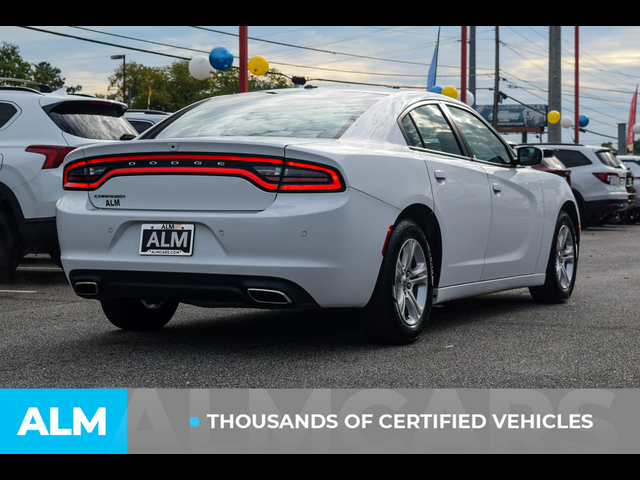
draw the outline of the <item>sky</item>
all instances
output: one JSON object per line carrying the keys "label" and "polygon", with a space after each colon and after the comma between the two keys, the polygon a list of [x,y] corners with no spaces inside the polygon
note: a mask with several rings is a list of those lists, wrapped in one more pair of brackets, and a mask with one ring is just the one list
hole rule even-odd
{"label": "sky", "polygon": [[[382,85],[425,91],[439,28],[440,36],[436,84],[461,88],[461,26],[248,26],[248,56],[260,55],[266,58],[270,66],[289,76],[304,76],[309,83]],[[150,66],[164,66],[183,58],[206,55],[216,46],[227,46],[235,56],[234,66],[239,66],[239,26],[36,26],[40,31],[14,26],[0,26],[0,41],[17,45],[23,59],[31,63],[47,62],[60,69],[68,86],[82,85],[82,93],[107,94],[109,79],[122,60],[111,60],[112,55],[126,55],[127,60]],[[588,115],[589,123],[579,137],[581,143],[595,145],[609,142],[618,147],[618,123],[628,124],[631,104],[640,78],[640,26],[579,26],[578,33],[579,114]],[[549,26],[498,26],[500,90],[509,96],[503,104],[548,104],[548,66]],[[476,105],[492,105],[494,83],[496,26],[476,26]],[[575,26],[561,26],[562,115],[575,118]],[[574,142],[574,130],[563,128],[562,141]],[[528,142],[548,141],[545,133],[540,139],[528,134]],[[521,134],[507,134],[506,139],[519,142]]]}

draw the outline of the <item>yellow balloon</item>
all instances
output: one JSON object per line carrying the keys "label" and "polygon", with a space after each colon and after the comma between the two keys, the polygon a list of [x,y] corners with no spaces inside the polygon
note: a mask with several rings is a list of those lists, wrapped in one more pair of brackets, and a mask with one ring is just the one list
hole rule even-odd
{"label": "yellow balloon", "polygon": [[267,73],[269,68],[269,64],[267,60],[263,57],[259,55],[256,55],[249,60],[248,64],[248,68],[251,73],[257,76],[261,76]]}
{"label": "yellow balloon", "polygon": [[549,123],[554,124],[558,123],[561,119],[561,115],[558,111],[554,110],[548,113],[548,119]]}
{"label": "yellow balloon", "polygon": [[458,97],[458,92],[456,88],[452,86],[447,86],[442,89],[441,94],[448,96],[455,99]]}

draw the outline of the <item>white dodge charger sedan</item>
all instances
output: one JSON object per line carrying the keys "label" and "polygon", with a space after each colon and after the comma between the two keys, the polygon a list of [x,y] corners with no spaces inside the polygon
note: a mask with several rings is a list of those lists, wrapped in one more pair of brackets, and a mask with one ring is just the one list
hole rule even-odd
{"label": "white dodge charger sedan", "polygon": [[427,323],[432,305],[458,298],[528,286],[535,300],[560,303],[572,295],[579,254],[579,214],[573,194],[564,178],[529,168],[542,160],[538,148],[520,148],[517,155],[473,109],[442,94],[309,86],[214,97],[185,108],[131,142],[77,148],[65,158],[62,195],[57,205],[58,232],[66,275],[78,296],[99,300],[108,319],[121,329],[159,329],[170,320],[180,302],[204,307],[243,306],[263,308],[358,307],[364,328],[377,341],[401,345],[414,341]]}

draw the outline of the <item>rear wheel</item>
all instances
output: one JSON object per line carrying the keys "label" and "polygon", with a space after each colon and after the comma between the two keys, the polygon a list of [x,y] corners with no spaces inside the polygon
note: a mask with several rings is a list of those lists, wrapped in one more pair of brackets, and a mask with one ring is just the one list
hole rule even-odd
{"label": "rear wheel", "polygon": [[569,298],[575,285],[579,248],[575,226],[569,215],[562,210],[557,221],[554,238],[547,267],[545,284],[538,287],[530,287],[530,293],[536,301],[547,303],[561,303]]}
{"label": "rear wheel", "polygon": [[422,230],[412,220],[404,220],[395,227],[388,242],[378,279],[372,298],[361,314],[365,331],[376,341],[389,344],[407,344],[416,340],[424,328],[428,320],[432,304],[432,260],[428,242]]}
{"label": "rear wheel", "polygon": [[130,330],[146,330],[159,329],[168,323],[173,316],[179,304],[178,302],[129,298],[115,298],[117,299],[102,300],[101,303],[104,313],[112,324],[120,328]]}

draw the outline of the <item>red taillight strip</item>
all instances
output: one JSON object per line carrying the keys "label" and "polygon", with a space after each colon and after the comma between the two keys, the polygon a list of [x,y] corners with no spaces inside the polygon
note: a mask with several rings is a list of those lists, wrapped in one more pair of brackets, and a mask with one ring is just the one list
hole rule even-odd
{"label": "red taillight strip", "polygon": [[265,182],[258,176],[249,171],[240,169],[224,168],[190,167],[143,167],[139,168],[131,168],[117,169],[110,171],[101,177],[99,181],[89,184],[85,187],[91,190],[99,188],[104,183],[112,177],[126,175],[149,174],[202,174],[221,175],[240,176],[245,177],[253,181],[265,189],[275,191],[278,189],[278,184],[272,184]]}
{"label": "red taillight strip", "polygon": [[[117,176],[151,174],[195,174],[233,176],[244,177],[258,186],[268,191],[303,192],[322,192],[340,191],[344,189],[341,177],[333,169],[313,164],[289,161],[285,163],[282,159],[263,157],[249,156],[197,154],[151,154],[143,155],[120,156],[84,159],[69,163],[65,166],[63,176],[63,188],[69,189],[94,190],[101,187],[108,180]],[[201,165],[179,165],[185,161],[196,161],[239,162],[252,163],[256,165],[265,164],[273,164],[295,168],[322,172],[327,175],[328,183],[314,183],[315,178],[283,178],[281,182],[269,182],[252,170],[227,166],[221,163],[216,167]],[[69,173],[77,168],[116,163],[117,162],[128,162],[129,166],[116,168],[109,170],[95,182],[74,182],[69,180]],[[177,163],[171,166],[138,166],[137,162],[153,162],[160,160],[170,160]]]}
{"label": "red taillight strip", "polygon": [[343,186],[339,176],[334,170],[316,165],[311,164],[287,161],[285,165],[289,166],[320,171],[329,175],[331,179],[331,183],[321,184],[306,183],[298,184],[282,184],[279,191],[335,191],[342,190]]}

